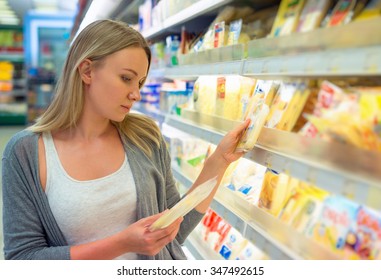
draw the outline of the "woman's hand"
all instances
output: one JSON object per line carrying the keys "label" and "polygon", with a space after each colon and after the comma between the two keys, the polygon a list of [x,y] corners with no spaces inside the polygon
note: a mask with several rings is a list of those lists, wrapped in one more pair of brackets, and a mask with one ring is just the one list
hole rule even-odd
{"label": "woman's hand", "polygon": [[157,220],[164,212],[158,214],[142,219],[132,224],[125,230],[121,233],[124,235],[123,242],[127,249],[128,247],[128,252],[134,252],[139,254],[153,256],[157,254],[169,243],[174,240],[179,230],[181,223],[183,219],[182,217],[177,220],[167,227],[162,229],[156,230],[151,232],[148,227]]}
{"label": "woman's hand", "polygon": [[245,120],[245,121],[229,132],[224,136],[218,145],[215,152],[214,153],[223,159],[228,165],[233,162],[239,159],[245,153],[243,152],[236,152],[235,150],[238,144],[238,143],[249,124],[250,123],[250,119]]}

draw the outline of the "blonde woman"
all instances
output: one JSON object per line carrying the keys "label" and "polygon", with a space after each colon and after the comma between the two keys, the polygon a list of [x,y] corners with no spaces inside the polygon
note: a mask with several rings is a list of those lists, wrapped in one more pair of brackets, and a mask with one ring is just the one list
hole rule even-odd
{"label": "blonde woman", "polygon": [[[88,25],[77,37],[71,46],[52,103],[36,124],[17,134],[9,141],[3,156],[3,199],[4,253],[5,259],[185,259],[181,245],[200,220],[210,203],[217,187],[212,192],[210,196],[189,213],[162,230],[150,231],[149,227],[164,211],[172,207],[180,200],[171,171],[169,155],[159,129],[151,119],[130,112],[134,103],[140,100],[139,90],[145,82],[150,66],[151,52],[144,39],[138,32],[121,22],[102,20]],[[216,176],[220,180],[229,164],[243,155],[234,151],[238,140],[248,123],[243,123],[226,135],[213,153],[207,160],[204,168],[190,191],[207,180]]]}

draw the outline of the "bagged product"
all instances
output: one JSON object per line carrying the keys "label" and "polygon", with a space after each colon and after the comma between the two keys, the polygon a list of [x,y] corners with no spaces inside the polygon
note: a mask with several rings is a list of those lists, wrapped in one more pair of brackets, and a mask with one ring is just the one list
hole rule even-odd
{"label": "bagged product", "polygon": [[347,24],[351,20],[357,0],[339,0],[337,4],[335,6],[332,12],[332,13],[329,17],[325,26],[330,27],[343,24]]}
{"label": "bagged product", "polygon": [[216,186],[217,182],[216,177],[207,181],[200,185],[184,197],[178,203],[165,213],[150,226],[150,230],[154,231],[155,230],[164,228],[168,226],[173,223],[177,219],[185,215],[189,212],[200,203],[207,198],[215,186]]}
{"label": "bagged product", "polygon": [[319,27],[329,8],[331,4],[332,0],[307,0],[301,14],[296,31],[299,32],[305,32],[313,30]]}
{"label": "bagged product", "polygon": [[305,3],[305,0],[282,0],[280,4],[278,12],[276,17],[271,31],[270,36],[275,37],[286,35],[288,35],[292,33],[296,30],[300,15]]}

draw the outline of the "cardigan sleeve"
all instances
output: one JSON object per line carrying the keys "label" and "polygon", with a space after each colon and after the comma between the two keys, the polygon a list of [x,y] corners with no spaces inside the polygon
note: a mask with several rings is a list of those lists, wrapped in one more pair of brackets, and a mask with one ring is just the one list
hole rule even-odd
{"label": "cardigan sleeve", "polygon": [[[171,165],[171,160],[166,144],[164,140],[162,140],[161,143],[162,156],[164,165],[164,172],[166,182],[167,202],[168,207],[171,208],[180,200],[180,197],[176,186],[176,182],[173,176]],[[203,218],[204,214],[201,213],[194,209],[184,216],[184,219],[180,227],[180,229],[176,238],[179,243],[183,244],[185,240],[201,220]]]}
{"label": "cardigan sleeve", "polygon": [[38,158],[31,158],[33,148],[28,141],[11,139],[4,152],[2,160],[2,177],[3,219],[4,249],[4,259],[70,259],[70,250],[69,246],[55,246],[55,240],[59,240],[49,230],[46,226],[50,222],[46,212],[44,214],[44,204],[41,198],[41,194],[36,191],[40,186],[36,183],[38,179],[36,175],[38,168]]}

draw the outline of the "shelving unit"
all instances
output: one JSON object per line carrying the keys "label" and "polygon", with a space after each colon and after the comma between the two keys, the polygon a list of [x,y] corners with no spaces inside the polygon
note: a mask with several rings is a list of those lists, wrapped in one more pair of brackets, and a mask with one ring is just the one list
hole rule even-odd
{"label": "shelving unit", "polygon": [[[381,209],[379,202],[381,198],[381,154],[374,153],[345,145],[338,143],[329,143],[319,139],[306,138],[296,134],[273,129],[263,128],[255,148],[246,154],[246,158],[277,171],[282,172],[311,183],[328,191],[348,197],[362,204],[368,205],[377,209]],[[231,130],[238,122],[228,120],[208,115],[203,115],[193,111],[183,110],[184,114],[182,118],[172,115],[167,116],[165,122],[171,126],[216,145],[218,144],[227,131]]]}
{"label": "shelving unit", "polygon": [[[6,46],[0,43],[0,61],[4,61],[12,63],[14,67],[12,81],[3,81],[3,82],[12,82],[12,90],[4,90],[0,91],[0,125],[25,125],[27,117],[27,89],[24,65],[24,50],[22,45],[22,41],[17,41],[16,37],[22,38],[23,30],[21,26],[0,26],[0,30],[3,32],[11,32],[12,38],[11,42],[5,42]],[[4,39],[7,35],[1,35]]]}
{"label": "shelving unit", "polygon": [[208,12],[213,11],[217,9],[222,6],[226,5],[232,2],[232,0],[207,0],[203,1],[199,1],[188,7],[178,13],[167,18],[162,24],[148,30],[142,32],[143,36],[148,39],[153,39],[166,32],[174,27],[189,21],[198,17],[198,16],[206,14]]}
{"label": "shelving unit", "polygon": [[[229,189],[220,187],[211,205],[212,209],[234,227],[246,238],[267,254],[270,258],[275,259],[340,259],[335,255],[315,242],[307,238],[303,235],[284,224],[271,215],[256,207],[230,191]],[[189,189],[193,183],[190,179],[183,175],[177,167],[173,166],[172,170],[175,177],[178,181]],[[192,248],[199,247],[196,240],[191,238],[188,242],[193,243]]]}
{"label": "shelving unit", "polygon": [[[210,54],[204,61],[215,61],[211,63],[182,65],[176,67],[159,70],[162,75],[169,78],[178,78],[193,79],[201,75],[228,75],[235,74],[260,78],[299,77],[327,77],[358,76],[381,76],[381,39],[377,32],[381,23],[381,18],[369,19],[371,20],[350,23],[346,25],[333,27],[328,29],[320,29],[306,33],[299,33],[282,37],[253,40],[248,43],[248,53],[247,57],[241,51],[241,59],[229,60],[224,59],[230,55],[224,55],[231,50],[224,48],[206,51]],[[197,61],[195,54],[184,55],[180,62],[188,56]],[[355,37],[348,34],[360,34]]]}

